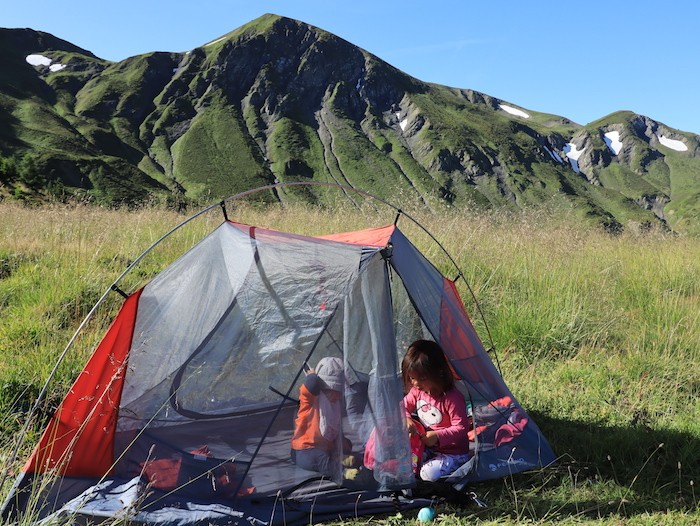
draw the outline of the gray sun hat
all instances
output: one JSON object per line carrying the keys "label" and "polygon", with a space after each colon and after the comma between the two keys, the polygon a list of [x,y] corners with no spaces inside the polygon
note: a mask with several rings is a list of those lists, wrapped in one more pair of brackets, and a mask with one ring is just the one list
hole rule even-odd
{"label": "gray sun hat", "polygon": [[325,388],[337,391],[342,391],[344,382],[344,369],[342,359],[335,357],[324,357],[317,364],[315,371],[318,376],[323,382]]}

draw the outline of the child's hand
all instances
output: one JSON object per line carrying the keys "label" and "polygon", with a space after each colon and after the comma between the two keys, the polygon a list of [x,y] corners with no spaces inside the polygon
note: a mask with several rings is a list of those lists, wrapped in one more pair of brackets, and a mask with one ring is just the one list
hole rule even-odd
{"label": "child's hand", "polygon": [[409,434],[409,436],[414,436],[416,435],[421,436],[413,419],[409,417],[408,419],[407,417],[407,427]]}
{"label": "child's hand", "polygon": [[438,443],[438,437],[436,431],[427,431],[425,434],[421,436],[421,440],[425,446],[430,447],[435,447]]}

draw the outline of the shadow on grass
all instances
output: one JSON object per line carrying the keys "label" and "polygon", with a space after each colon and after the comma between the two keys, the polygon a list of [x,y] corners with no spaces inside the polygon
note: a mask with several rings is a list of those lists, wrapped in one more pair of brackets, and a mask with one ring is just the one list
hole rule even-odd
{"label": "shadow on grass", "polygon": [[698,513],[699,500],[694,487],[700,480],[700,437],[684,432],[653,429],[643,424],[621,427],[555,419],[544,414],[530,413],[559,457],[557,464],[539,472],[516,475],[507,479],[482,483],[471,488],[480,496],[486,499],[490,507],[482,510],[470,509],[470,513],[484,519],[511,517],[518,520],[525,519],[556,521],[572,518],[597,519],[628,517],[645,513]]}

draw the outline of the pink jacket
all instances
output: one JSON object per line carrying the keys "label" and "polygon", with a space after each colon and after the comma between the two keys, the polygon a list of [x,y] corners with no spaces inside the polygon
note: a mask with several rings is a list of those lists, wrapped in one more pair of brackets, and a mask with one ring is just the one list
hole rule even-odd
{"label": "pink jacket", "polygon": [[426,393],[414,387],[404,396],[404,403],[407,416],[417,416],[425,428],[435,431],[438,436],[438,445],[432,448],[435,451],[447,454],[464,454],[469,452],[469,442],[467,432],[470,426],[466,410],[466,403],[462,394],[455,388],[435,398]]}

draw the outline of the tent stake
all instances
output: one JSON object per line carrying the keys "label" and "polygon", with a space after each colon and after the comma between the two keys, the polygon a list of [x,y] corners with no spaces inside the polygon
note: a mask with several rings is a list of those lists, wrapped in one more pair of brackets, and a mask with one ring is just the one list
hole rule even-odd
{"label": "tent stake", "polygon": [[128,297],[128,295],[120,288],[116,284],[112,284],[110,288],[114,291],[120,294],[123,298],[127,299]]}

